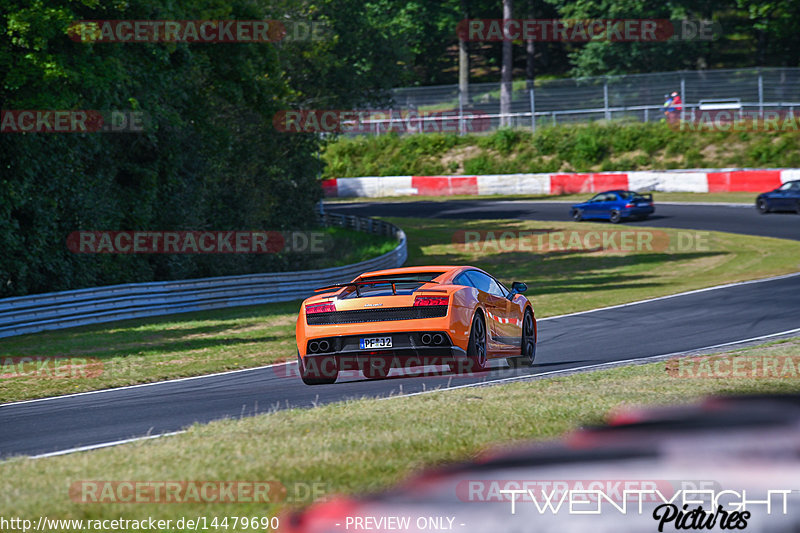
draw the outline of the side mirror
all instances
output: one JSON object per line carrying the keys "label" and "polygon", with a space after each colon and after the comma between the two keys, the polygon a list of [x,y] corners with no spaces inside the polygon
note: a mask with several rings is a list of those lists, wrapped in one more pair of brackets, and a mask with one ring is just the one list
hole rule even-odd
{"label": "side mirror", "polygon": [[513,282],[511,291],[510,298],[513,298],[517,294],[525,293],[527,290],[527,285],[522,282]]}

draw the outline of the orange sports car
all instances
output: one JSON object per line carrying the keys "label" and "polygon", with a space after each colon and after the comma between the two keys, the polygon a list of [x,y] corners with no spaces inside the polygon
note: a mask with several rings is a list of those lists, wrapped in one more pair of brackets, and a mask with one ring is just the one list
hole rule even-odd
{"label": "orange sports car", "polygon": [[359,370],[369,379],[386,377],[391,368],[430,365],[449,365],[452,372],[486,370],[488,359],[504,357],[512,367],[532,365],[536,352],[537,326],[532,304],[522,295],[527,289],[526,283],[514,282],[510,290],[483,270],[468,266],[425,266],[366,272],[350,282],[316,289],[320,294],[306,299],[302,304],[296,327],[299,372],[304,382],[310,385],[335,383],[340,370]]}

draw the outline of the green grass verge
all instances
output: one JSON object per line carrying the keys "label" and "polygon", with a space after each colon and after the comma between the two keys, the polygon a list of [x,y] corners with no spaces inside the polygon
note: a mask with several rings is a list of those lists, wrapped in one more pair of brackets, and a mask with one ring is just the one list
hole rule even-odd
{"label": "green grass verge", "polygon": [[[288,503],[265,504],[89,504],[73,502],[69,495],[70,485],[81,480],[166,481],[170,480],[279,481],[294,495],[297,487],[316,486],[326,493],[358,493],[387,487],[423,467],[472,458],[490,446],[557,437],[582,425],[601,423],[608,412],[627,406],[688,403],[709,394],[788,393],[800,391],[800,380],[789,378],[758,378],[691,379],[672,377],[663,362],[491,387],[473,388],[386,400],[356,400],[303,410],[288,410],[240,420],[225,420],[192,427],[183,435],[41,460],[16,459],[0,464],[0,515],[35,519],[41,514],[53,518],[155,518],[176,520],[183,516],[261,516],[274,513]],[[796,338],[730,352],[735,357],[800,356],[800,339]],[[292,505],[309,503],[295,500]]]}
{"label": "green grass verge", "polygon": [[[327,227],[319,230],[322,234],[320,249],[301,254],[299,259],[293,262],[292,270],[297,270],[301,268],[305,270],[318,269],[347,265],[374,258],[389,252],[397,246],[397,241],[392,238],[339,227]],[[298,240],[295,246],[302,247],[306,245],[304,240]]]}
{"label": "green grass verge", "polygon": [[424,134],[400,136],[396,134],[337,139],[326,147],[323,156],[326,166],[324,177],[415,175],[485,174],[652,170],[663,169],[740,167],[772,168],[800,166],[800,132],[711,132],[675,131],[665,123],[598,122],[584,125],[568,125],[539,128],[534,135],[529,130],[503,129],[485,135]]}
{"label": "green grass verge", "polygon": [[[591,198],[592,193],[582,194],[546,195],[485,195],[479,196],[471,195],[435,196],[398,196],[375,198],[360,197],[356,198],[332,198],[326,199],[326,203],[378,202],[383,203],[397,202],[428,201],[446,202],[453,200],[483,200],[488,201],[507,200],[557,202],[582,202]],[[653,196],[656,207],[659,203],[666,202],[697,203],[738,203],[754,205],[756,194],[748,192],[710,193],[666,192],[655,192]]]}
{"label": "green grass verge", "polygon": [[[407,232],[409,254],[408,265],[469,264],[485,268],[504,282],[526,281],[538,318],[601,307],[725,283],[792,272],[800,270],[800,242],[730,234],[669,229],[654,230],[653,251],[619,252],[583,252],[574,250],[530,251],[503,250],[497,240],[472,251],[457,243],[457,231],[492,231],[498,239],[503,232],[562,232],[623,231],[627,228],[600,223],[513,221],[472,221],[417,219],[389,219]],[[299,302],[284,303],[183,314],[150,319],[135,320],[0,339],[0,403],[253,367],[295,358],[294,331]],[[22,358],[63,358],[75,365],[49,373],[37,370],[37,364],[19,365]],[[702,247],[682,251],[656,248],[657,243],[676,242],[680,235],[702,236]]]}

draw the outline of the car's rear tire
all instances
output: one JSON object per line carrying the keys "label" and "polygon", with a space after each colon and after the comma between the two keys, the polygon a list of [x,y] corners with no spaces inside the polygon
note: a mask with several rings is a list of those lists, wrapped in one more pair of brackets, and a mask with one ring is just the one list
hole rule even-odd
{"label": "car's rear tire", "polygon": [[760,214],[766,214],[770,212],[770,210],[767,202],[763,199],[758,199],[756,203],[756,207]]}
{"label": "car's rear tire", "polygon": [[610,219],[609,217],[610,222],[615,224],[619,223],[622,219],[622,217],[619,211],[616,210],[612,210],[610,214]]}
{"label": "car's rear tire", "polygon": [[486,346],[486,332],[485,323],[481,313],[477,312],[473,318],[467,350],[467,357],[464,359],[457,359],[449,361],[448,364],[451,372],[458,374],[466,372],[476,372],[483,371],[488,369]]}
{"label": "car's rear tire", "polygon": [[798,200],[795,205],[795,210],[797,214],[800,214],[800,200]]}
{"label": "car's rear tire", "polygon": [[512,357],[506,359],[511,368],[520,368],[533,366],[536,352],[536,341],[533,314],[528,310],[526,310],[523,321],[521,340],[521,355],[517,357]]}
{"label": "car's rear tire", "polygon": [[[385,361],[367,361],[362,368],[362,374],[368,379],[382,379],[388,376],[390,369],[389,364]],[[374,364],[379,363],[381,364]]]}
{"label": "car's rear tire", "polygon": [[473,318],[467,352],[468,369],[472,372],[478,372],[488,370],[487,355],[487,340],[486,325],[482,314],[478,311]]}
{"label": "car's rear tire", "polygon": [[571,216],[574,221],[579,222],[583,220],[583,211],[580,209],[572,209],[571,214]]}
{"label": "car's rear tire", "polygon": [[335,358],[316,358],[313,365],[306,365],[304,359],[300,357],[298,352],[298,368],[302,381],[307,385],[313,385],[334,384],[338,376],[338,370]]}

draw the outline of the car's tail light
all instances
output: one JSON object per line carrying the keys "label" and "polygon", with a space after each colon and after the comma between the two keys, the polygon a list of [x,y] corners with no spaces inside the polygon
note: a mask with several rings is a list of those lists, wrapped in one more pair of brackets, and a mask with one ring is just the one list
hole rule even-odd
{"label": "car's tail light", "polygon": [[305,306],[305,310],[307,315],[311,314],[322,313],[334,312],[336,311],[334,303],[330,302],[323,302],[325,303],[311,304]]}
{"label": "car's tail light", "polygon": [[627,203],[625,206],[625,208],[633,208],[634,206],[634,204],[632,203]]}
{"label": "car's tail light", "polygon": [[417,296],[414,301],[414,306],[433,306],[448,305],[448,297],[435,297]]}

